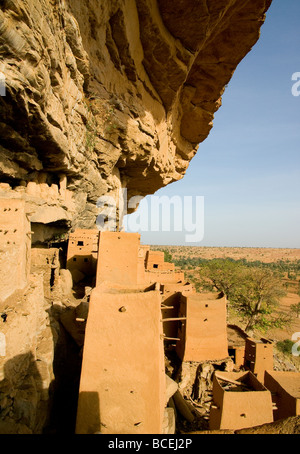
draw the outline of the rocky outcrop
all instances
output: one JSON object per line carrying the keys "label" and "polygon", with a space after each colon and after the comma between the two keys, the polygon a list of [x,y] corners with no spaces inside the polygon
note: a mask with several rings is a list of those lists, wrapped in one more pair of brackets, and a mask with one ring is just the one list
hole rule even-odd
{"label": "rocky outcrop", "polygon": [[68,231],[77,228],[93,228],[99,211],[96,204],[99,197],[106,194],[122,201],[122,189],[127,188],[127,199],[135,195],[145,196],[172,182],[182,178],[199,145],[211,131],[214,114],[221,104],[221,96],[239,62],[255,44],[271,0],[108,0],[0,0],[0,199],[1,223],[0,236],[2,275],[0,295],[0,433],[31,433],[73,431],[81,361],[80,352],[83,340],[83,328],[71,298],[79,304],[81,296],[73,297],[67,273],[60,273],[60,247],[65,248]]}
{"label": "rocky outcrop", "polygon": [[54,354],[53,344],[55,336],[54,331],[58,332],[58,325],[53,321],[50,328],[50,318],[44,297],[43,274],[31,275],[31,280],[25,292],[16,292],[11,298],[7,299],[5,304],[0,304],[1,320],[1,340],[2,352],[0,352],[0,434],[15,433],[40,433],[47,421],[49,409],[49,387],[54,378],[52,365]]}
{"label": "rocky outcrop", "polygon": [[86,300],[80,289],[74,292],[75,298],[72,294],[72,280],[67,270],[60,268],[60,248],[32,248],[31,253],[31,271],[29,281],[25,289],[16,291],[2,303],[0,297],[0,434],[74,433],[81,363],[81,351],[84,337],[83,324],[75,319],[86,314]]}
{"label": "rocky outcrop", "polygon": [[61,173],[67,177],[67,189],[73,193],[70,227],[94,227],[97,212],[96,203],[99,196],[107,194],[117,198],[121,188],[128,188],[128,197],[153,193],[161,187],[182,178],[199,145],[208,135],[212,127],[214,114],[221,104],[221,96],[237,65],[259,38],[259,32],[271,0],[182,0],[175,2],[164,0],[58,0],[2,0],[0,7],[0,70],[6,79],[6,96],[0,96],[0,181],[9,184],[12,190],[34,182],[58,186]]}

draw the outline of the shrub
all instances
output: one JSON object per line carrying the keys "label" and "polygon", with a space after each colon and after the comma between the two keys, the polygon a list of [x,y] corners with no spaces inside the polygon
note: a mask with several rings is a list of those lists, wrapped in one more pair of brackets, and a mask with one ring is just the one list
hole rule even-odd
{"label": "shrub", "polygon": [[293,341],[289,339],[286,339],[282,341],[278,341],[276,344],[277,349],[280,351],[285,354],[291,354],[292,352],[292,348],[294,344],[294,342]]}

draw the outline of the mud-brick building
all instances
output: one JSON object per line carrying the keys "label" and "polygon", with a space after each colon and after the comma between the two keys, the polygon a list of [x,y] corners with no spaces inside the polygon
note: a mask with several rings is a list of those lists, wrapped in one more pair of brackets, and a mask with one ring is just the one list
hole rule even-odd
{"label": "mud-brick building", "polygon": [[[90,296],[89,308],[86,325],[78,404],[76,433],[137,434],[162,434],[165,427],[174,427],[165,420],[172,417],[173,408],[167,407],[165,370],[164,361],[165,342],[172,342],[180,359],[186,361],[218,360],[228,358],[226,322],[226,298],[213,294],[196,294],[194,286],[184,281],[184,273],[176,271],[174,265],[164,262],[164,253],[152,253],[149,246],[140,245],[140,235],[136,233],[112,232],[98,232],[98,243],[95,287]],[[78,253],[78,249],[86,244],[78,244],[79,232],[74,232],[68,253],[69,259]],[[90,254],[91,250],[83,249],[79,252]],[[90,241],[88,248],[93,247]]]}
{"label": "mud-brick building", "polygon": [[174,263],[171,263],[165,262],[164,257],[164,252],[160,251],[152,251],[148,250],[146,258],[146,265],[145,267],[147,271],[159,270],[160,271],[174,271],[175,267]]}
{"label": "mud-brick building", "polygon": [[1,289],[0,296],[4,300],[17,290],[25,288],[27,284],[30,271],[31,230],[31,226],[25,211],[25,201],[21,199],[0,198],[0,267],[1,271],[0,276],[0,285]]}
{"label": "mud-brick building", "polygon": [[84,274],[88,276],[92,276],[96,274],[97,261],[98,253],[99,230],[95,229],[78,229],[69,235],[68,249],[67,254],[67,269],[69,269],[71,273],[77,270]]}
{"label": "mud-brick building", "polygon": [[174,340],[177,343],[179,327],[185,322],[179,319],[180,303],[182,295],[190,295],[196,293],[195,287],[189,282],[176,283],[165,283],[160,285],[160,290],[162,301],[161,311],[162,311],[163,326],[163,330],[165,335],[165,339],[168,344],[174,344]]}
{"label": "mud-brick building", "polygon": [[242,371],[240,372],[215,372],[213,382],[213,402],[210,413],[209,426],[211,430],[224,429],[238,430],[243,428],[256,426],[267,423],[273,422],[273,413],[271,393],[255,376],[251,371]]}
{"label": "mud-brick building", "polygon": [[265,370],[273,370],[273,344],[270,340],[263,338],[257,340],[247,336],[245,344],[245,367],[254,373],[258,379],[263,383]]}
{"label": "mud-brick building", "polygon": [[88,434],[96,432],[126,434],[163,433],[163,427],[166,426],[165,416],[170,414],[166,409],[166,384],[164,362],[164,338],[161,306],[162,302],[161,286],[157,280],[158,276],[162,281],[166,275],[171,282],[176,283],[176,275],[173,269],[156,270],[153,276],[151,269],[146,273],[146,265],[150,247],[140,246],[140,235],[135,233],[119,232],[100,232],[97,257],[96,285],[91,294],[85,333],[77,416],[76,432]]}
{"label": "mud-brick building", "polygon": [[274,414],[274,420],[277,420],[300,415],[300,373],[287,371],[277,371],[269,370],[265,371],[264,384],[271,392],[274,405],[275,403]]}
{"label": "mud-brick building", "polygon": [[228,357],[227,327],[227,317],[226,298],[216,294],[197,294],[187,295],[181,294],[179,314],[179,318],[186,319],[180,322],[178,333],[179,340],[176,346],[176,353],[182,361],[193,361],[197,362],[205,360],[219,360]]}
{"label": "mud-brick building", "polygon": [[162,433],[162,429],[165,405],[165,379],[163,337],[160,310],[161,300],[159,290],[129,290],[113,288],[104,290],[99,286],[92,292],[85,337],[77,418],[76,432],[80,434],[93,433],[100,431],[104,434],[151,434]]}

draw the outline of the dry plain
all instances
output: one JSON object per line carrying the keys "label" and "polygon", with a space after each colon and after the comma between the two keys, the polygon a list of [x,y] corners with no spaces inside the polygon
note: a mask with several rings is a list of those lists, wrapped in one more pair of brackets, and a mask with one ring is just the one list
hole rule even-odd
{"label": "dry plain", "polygon": [[275,262],[279,260],[290,261],[300,260],[300,249],[294,248],[295,249],[281,248],[268,248],[246,247],[214,247],[180,246],[151,246],[151,249],[163,249],[168,251],[172,255],[173,259],[178,259],[184,257],[209,259],[230,257],[236,260],[245,258],[248,261],[254,261],[258,260],[265,263]]}
{"label": "dry plain", "polygon": [[[151,246],[151,249],[164,250],[170,253],[173,261],[186,258],[212,259],[221,258],[231,258],[235,260],[245,259],[249,262],[253,262],[257,261],[265,263],[273,263],[281,260],[285,262],[295,262],[300,260],[300,249],[243,247],[203,247],[181,246]],[[290,306],[300,302],[300,297],[298,294],[299,289],[300,275],[298,274],[296,280],[288,279],[286,275],[282,282],[286,288],[286,296],[282,298],[276,311],[290,314]],[[256,335],[261,335],[267,337],[275,342],[290,339],[298,332],[300,337],[300,318],[293,316],[290,323],[283,328],[276,328],[270,329],[266,332],[257,332]],[[188,280],[190,276],[197,275],[199,271],[196,266],[194,269],[185,269],[185,275]],[[235,322],[243,327],[242,320],[234,319],[229,322]],[[300,357],[296,357],[296,365],[300,368]]]}

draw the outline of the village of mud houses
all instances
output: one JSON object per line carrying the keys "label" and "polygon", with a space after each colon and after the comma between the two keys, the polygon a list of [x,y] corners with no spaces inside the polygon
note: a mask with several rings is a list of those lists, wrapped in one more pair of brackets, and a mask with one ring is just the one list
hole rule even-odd
{"label": "village of mud houses", "polygon": [[[96,439],[110,448],[141,449],[141,435],[148,435],[147,448],[192,449],[205,435],[300,434],[300,251],[299,246],[252,247],[217,246],[188,243],[145,242],[143,232],[124,227],[124,221],[137,214],[142,200],[164,188],[189,181],[189,172],[206,142],[216,134],[236,134],[214,118],[226,105],[221,103],[233,77],[248,56],[253,55],[277,8],[288,8],[295,0],[190,0],[0,0],[0,435],[107,435]],[[211,170],[210,184],[218,186],[218,161]],[[292,81],[289,73],[289,96],[297,103],[297,77],[292,98]],[[238,102],[248,103],[247,85]],[[215,215],[221,236],[222,216]],[[240,115],[239,124],[249,120]],[[252,75],[258,70],[253,62]]]}

